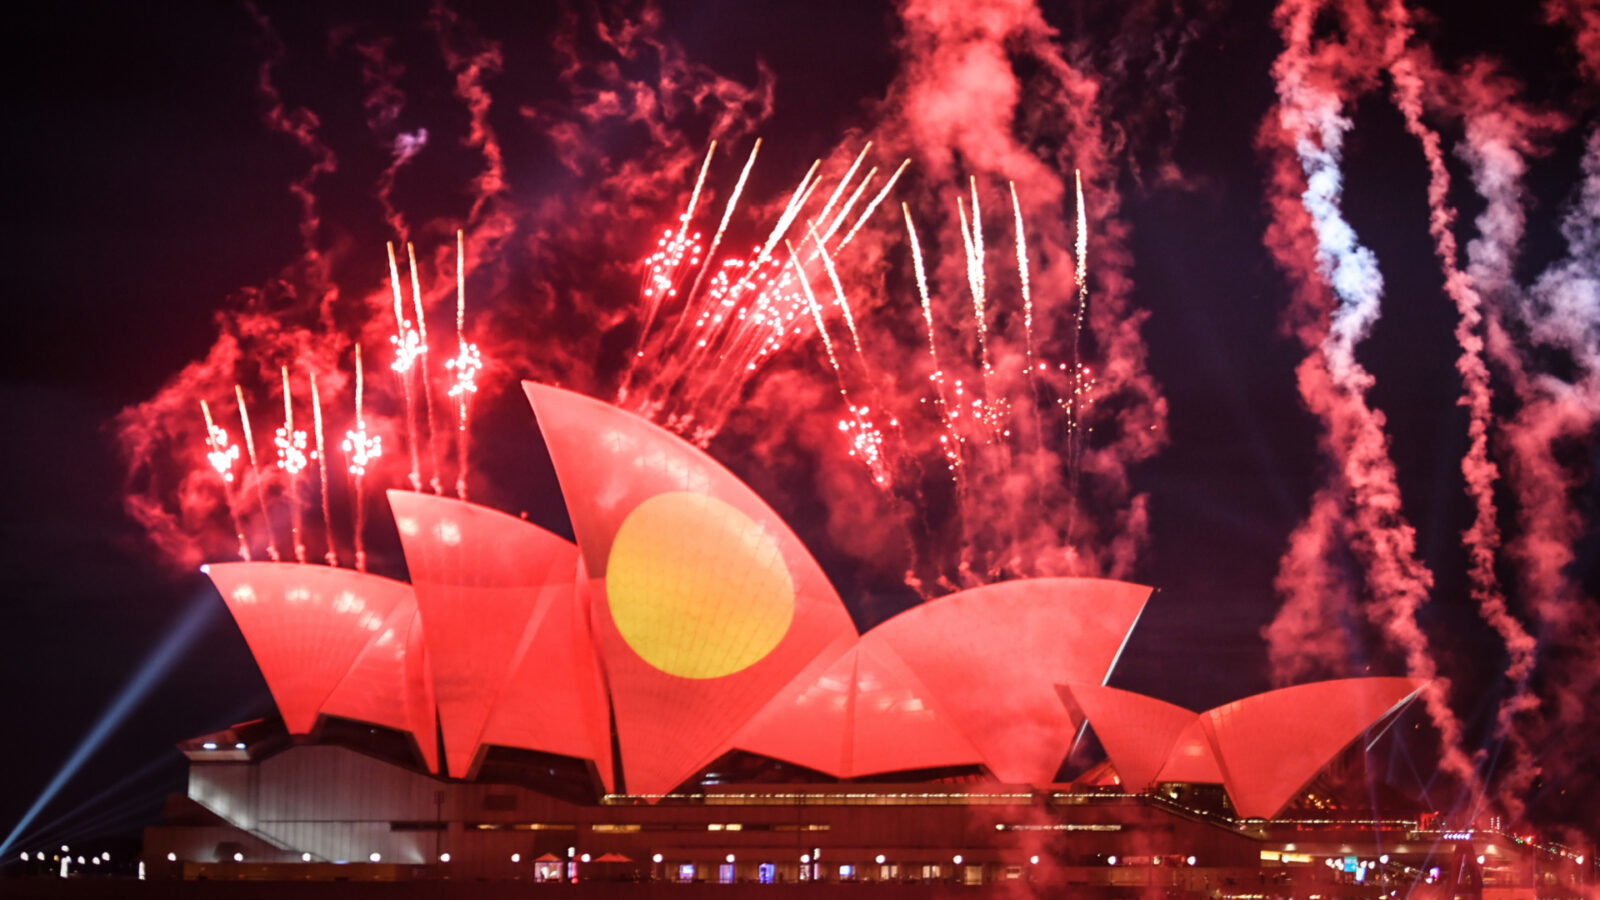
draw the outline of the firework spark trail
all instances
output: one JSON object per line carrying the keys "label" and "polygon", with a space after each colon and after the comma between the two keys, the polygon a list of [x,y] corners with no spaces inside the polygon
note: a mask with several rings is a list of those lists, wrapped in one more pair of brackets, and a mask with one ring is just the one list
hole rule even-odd
{"label": "firework spark trail", "polygon": [[754,164],[761,145],[761,138],[757,137],[754,142],[750,153],[725,207],[723,215],[704,258],[704,262],[685,298],[686,304],[694,300],[716,253],[720,246],[727,228]]}
{"label": "firework spark trail", "polygon": [[456,322],[458,342],[458,355],[445,363],[446,367],[455,373],[455,381],[448,394],[457,400],[458,408],[458,472],[455,488],[458,499],[466,500],[469,468],[469,410],[471,398],[477,391],[476,377],[483,365],[477,345],[466,341],[464,333],[465,325],[465,269],[464,232],[457,229],[457,307]]}
{"label": "firework spark trail", "polygon": [[831,239],[847,219],[851,210],[870,184],[877,171],[875,164],[867,170],[861,181],[835,216],[833,221],[825,230],[823,234],[824,241]]}
{"label": "firework spark trail", "polygon": [[[658,272],[653,265],[646,274],[647,284],[641,291],[645,302],[644,316],[640,325],[634,353],[630,356],[619,382],[618,401],[625,400],[630,392],[638,361],[644,357],[648,339],[662,307],[669,300],[677,297],[686,251],[693,248],[690,265],[699,260],[698,231],[689,239],[689,230],[718,142],[712,139],[704,157],[688,203],[680,218],[679,230],[669,243],[664,233],[661,247],[651,259],[665,263]],[[705,258],[707,266],[711,260],[708,253]]]}
{"label": "firework spark trail", "polygon": [[224,503],[228,509],[232,526],[237,537],[240,558],[245,561],[251,561],[250,551],[239,515],[235,508],[232,486],[234,481],[233,464],[240,456],[238,445],[230,445],[226,431],[215,424],[206,401],[202,397],[200,404],[207,432],[207,460],[218,474],[223,487]]}
{"label": "firework spark trail", "polygon": [[240,385],[235,384],[235,395],[241,419],[242,432],[250,461],[254,486],[267,535],[267,550],[269,559],[274,562],[280,561],[281,557],[275,541],[270,514],[267,507],[264,488],[258,464],[258,460],[246,402]]}
{"label": "firework spark trail", "polygon": [[1352,498],[1352,548],[1364,564],[1375,599],[1367,614],[1403,654],[1409,675],[1427,682],[1422,692],[1425,706],[1441,737],[1441,767],[1475,789],[1478,773],[1461,747],[1462,726],[1447,702],[1447,689],[1417,619],[1417,611],[1428,599],[1433,575],[1417,560],[1414,530],[1403,515],[1394,465],[1389,456],[1382,416],[1367,405],[1365,395],[1373,380],[1354,355],[1380,313],[1382,281],[1372,252],[1360,244],[1342,214],[1340,158],[1343,138],[1352,123],[1342,115],[1342,100],[1313,78],[1312,27],[1321,0],[1285,0],[1276,15],[1286,47],[1273,67],[1279,99],[1277,117],[1298,158],[1307,188],[1301,198],[1316,236],[1319,273],[1305,274],[1326,279],[1338,300],[1319,348],[1299,368],[1302,399],[1325,421],[1324,445],[1339,463]]}
{"label": "firework spark trail", "polygon": [[339,559],[335,547],[331,517],[331,499],[327,469],[322,412],[316,376],[314,372],[309,375],[313,416],[315,450],[313,454],[318,464],[320,480],[320,495],[326,544],[325,561],[330,566],[339,566]]}
{"label": "firework spark trail", "polygon": [[1034,381],[1034,359],[1033,306],[1023,217],[1018,199],[1014,182],[1008,182],[1014,217],[1015,245],[1020,288],[1024,311],[1025,352],[1026,368],[1029,374],[1030,381]]}
{"label": "firework spark trail", "polygon": [[1072,332],[1071,369],[1069,387],[1071,392],[1066,409],[1068,416],[1068,440],[1067,455],[1069,478],[1069,509],[1066,529],[1067,543],[1071,544],[1075,535],[1079,509],[1084,436],[1082,426],[1085,365],[1081,357],[1083,333],[1089,296],[1087,256],[1088,227],[1081,171],[1074,169],[1075,207],[1074,274],[1077,291]]}
{"label": "firework spark trail", "polygon": [[791,196],[790,200],[777,221],[758,255],[756,265],[759,266],[769,258],[780,241],[784,240],[790,227],[815,186],[813,181],[820,167],[820,160],[816,160],[812,165]]}
{"label": "firework spark trail", "polygon": [[288,366],[281,366],[285,415],[285,424],[277,430],[275,437],[277,452],[277,466],[285,471],[289,478],[288,494],[290,503],[291,521],[291,534],[296,561],[300,563],[306,563],[307,554],[303,538],[301,498],[299,488],[299,474],[306,464],[305,431],[295,429]]}
{"label": "firework spark trail", "polygon": [[828,215],[843,192],[848,185],[874,143],[869,140],[861,149],[837,185],[835,189],[824,206],[815,217],[816,221],[827,222]]}
{"label": "firework spark trail", "polygon": [[820,237],[816,231],[814,223],[808,220],[808,232],[816,248],[816,252],[822,263],[836,297],[844,320],[851,335],[853,345],[858,357],[865,361],[865,358],[856,322],[837,270]]}
{"label": "firework spark trail", "polygon": [[966,278],[973,304],[973,317],[979,352],[981,372],[986,377],[991,369],[987,344],[987,324],[983,267],[982,235],[978,230],[977,211],[974,210],[973,221],[969,224],[962,199],[957,197],[957,205],[959,222],[965,255]]}
{"label": "firework spark trail", "polygon": [[1416,60],[1406,48],[1413,34],[1402,0],[1392,0],[1387,14],[1390,29],[1388,53],[1393,99],[1405,119],[1407,129],[1420,143],[1428,169],[1429,229],[1442,270],[1445,290],[1458,310],[1455,338],[1461,350],[1455,365],[1462,380],[1462,395],[1458,402],[1468,410],[1469,445],[1460,465],[1475,512],[1473,521],[1463,535],[1468,549],[1471,590],[1480,614],[1502,639],[1509,657],[1506,676],[1512,687],[1498,705],[1495,733],[1511,747],[1510,760],[1501,795],[1514,821],[1523,815],[1522,794],[1539,774],[1522,729],[1515,726],[1515,716],[1537,709],[1538,698],[1526,690],[1536,659],[1537,642],[1510,612],[1494,566],[1501,544],[1494,490],[1500,471],[1489,457],[1488,440],[1493,417],[1490,373],[1484,356],[1483,301],[1471,279],[1457,265],[1458,247],[1453,229],[1458,214],[1448,198],[1450,182],[1438,133],[1422,120],[1424,81]]}
{"label": "firework spark trail", "polygon": [[413,301],[420,344],[418,356],[418,387],[423,396],[428,430],[426,444],[430,460],[430,473],[429,484],[435,495],[442,495],[443,489],[440,474],[440,463],[436,441],[438,431],[433,397],[431,376],[428,364],[428,346],[422,295],[420,288],[418,268],[413,245],[407,242],[407,250]]}
{"label": "firework spark trail", "polygon": [[369,465],[382,455],[381,435],[368,435],[363,410],[364,376],[360,343],[356,343],[354,350],[355,389],[354,394],[355,418],[353,429],[347,431],[341,446],[347,458],[348,471],[353,480],[352,502],[353,506],[353,542],[355,566],[358,571],[366,572],[366,555],[364,541],[365,512],[364,507],[364,476]]}
{"label": "firework spark trail", "polygon": [[388,260],[393,291],[396,332],[390,339],[396,350],[396,358],[391,367],[402,383],[406,416],[407,443],[409,448],[411,460],[410,482],[414,491],[420,491],[422,487],[420,468],[415,401],[411,377],[411,371],[414,361],[422,346],[419,334],[404,316],[402,292],[393,243],[388,243]]}
{"label": "firework spark trail", "polygon": [[889,484],[890,473],[884,457],[884,441],[882,432],[871,422],[869,407],[859,407],[851,400],[837,356],[820,306],[791,243],[785,239],[791,265],[800,285],[813,321],[838,384],[840,397],[850,418],[839,422],[840,430],[848,436],[850,445],[849,455],[861,459],[877,485],[882,488]]}
{"label": "firework spark trail", "polygon": [[871,218],[873,214],[895,185],[900,177],[910,164],[910,158],[904,160],[870,203],[850,230],[835,249],[836,253],[848,246],[859,231]]}
{"label": "firework spark trail", "polygon": [[934,321],[923,256],[908,205],[901,203],[912,254],[913,265],[928,341],[929,356],[932,368],[929,378],[932,383],[935,403],[944,432],[939,438],[945,461],[960,494],[962,484],[962,441],[954,426],[945,396],[945,378],[937,351]]}

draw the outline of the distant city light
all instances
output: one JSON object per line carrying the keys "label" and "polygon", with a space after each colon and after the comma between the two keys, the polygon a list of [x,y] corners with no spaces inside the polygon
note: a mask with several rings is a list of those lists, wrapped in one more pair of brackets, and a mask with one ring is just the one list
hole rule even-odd
{"label": "distant city light", "polygon": [[735,862],[735,855],[731,853],[726,855],[726,862],[731,864]]}
{"label": "distant city light", "polygon": [[1116,866],[1118,862],[1118,858],[1115,854],[1108,857],[1107,863],[1112,866]]}
{"label": "distant city light", "polygon": [[1479,865],[1483,865],[1487,858],[1483,855],[1479,855],[1476,860]]}
{"label": "distant city light", "polygon": [[218,749],[218,745],[214,742],[208,742],[204,742],[202,746],[204,750],[211,751]]}
{"label": "distant city light", "polygon": [[177,859],[175,852],[168,852],[166,856],[167,861],[171,862],[175,862]]}
{"label": "distant city light", "polygon": [[521,859],[520,853],[513,853],[510,858],[512,863],[519,863]]}
{"label": "distant city light", "polygon": [[235,750],[245,750],[247,745],[243,742],[236,742],[234,746]]}
{"label": "distant city light", "polygon": [[1382,854],[1379,858],[1379,863],[1384,864],[1388,864],[1390,858],[1388,854]]}
{"label": "distant city light", "polygon": [[442,863],[446,863],[450,862],[451,856],[449,852],[444,852],[440,854],[439,861]]}
{"label": "distant city light", "polygon": [[885,854],[878,854],[875,858],[876,863],[880,865],[884,864],[886,860]]}
{"label": "distant city light", "polygon": [[235,852],[233,855],[233,860],[236,862],[242,862],[244,858],[242,852]]}
{"label": "distant city light", "polygon": [[585,853],[580,856],[580,861],[584,863],[589,863],[591,860],[591,856],[589,853]]}
{"label": "distant city light", "polygon": [[800,859],[802,864],[810,864],[812,857],[808,854],[802,854]]}
{"label": "distant city light", "polygon": [[1186,858],[1187,865],[1192,867],[1196,865],[1197,859],[1195,855],[1191,855]]}
{"label": "distant city light", "polygon": [[30,857],[28,852],[25,851],[21,853],[21,861],[25,862],[29,861]]}
{"label": "distant city light", "polygon": [[303,852],[301,855],[302,862],[310,862],[312,859],[312,855],[308,852]]}
{"label": "distant city light", "polygon": [[381,861],[381,853],[374,851],[369,856],[370,862],[376,863]]}
{"label": "distant city light", "polygon": [[655,853],[652,858],[652,861],[657,864],[660,864],[663,860],[663,855],[660,853]]}
{"label": "distant city light", "polygon": [[963,856],[958,854],[953,857],[953,864],[960,866],[963,862]]}

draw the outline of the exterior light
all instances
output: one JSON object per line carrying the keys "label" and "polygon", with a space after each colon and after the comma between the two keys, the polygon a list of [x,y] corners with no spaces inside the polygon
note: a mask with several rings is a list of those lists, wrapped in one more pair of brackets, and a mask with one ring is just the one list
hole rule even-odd
{"label": "exterior light", "polygon": [[510,858],[512,863],[519,863],[521,859],[520,853],[513,853]]}
{"label": "exterior light", "polygon": [[301,855],[302,862],[310,862],[313,856],[308,852],[303,852]]}
{"label": "exterior light", "polygon": [[1116,866],[1118,862],[1118,857],[1115,855],[1110,855],[1107,860],[1108,865],[1112,866]]}
{"label": "exterior light", "polygon": [[658,864],[663,863],[663,855],[660,853],[655,853],[652,858],[653,863]]}
{"label": "exterior light", "polygon": [[1004,831],[1005,827],[1003,823],[995,823],[995,831]]}
{"label": "exterior light", "polygon": [[449,852],[444,852],[440,854],[439,861],[442,863],[446,863],[450,862],[451,856]]}
{"label": "exterior light", "polygon": [[878,854],[875,859],[876,863],[880,865],[884,864],[886,859],[885,854]]}
{"label": "exterior light", "polygon": [[175,862],[177,859],[175,852],[168,852],[166,856],[167,861],[171,862]]}
{"label": "exterior light", "polygon": [[1381,854],[1378,860],[1380,864],[1388,864],[1390,858],[1388,854]]}
{"label": "exterior light", "polygon": [[963,859],[962,855],[958,854],[953,857],[953,863],[958,866],[963,863]]}
{"label": "exterior light", "polygon": [[242,862],[244,858],[242,852],[235,852],[233,855],[233,861],[238,862]]}
{"label": "exterior light", "polygon": [[382,857],[379,852],[373,851],[369,856],[369,861],[375,863],[380,862]]}
{"label": "exterior light", "polygon": [[81,865],[85,864],[86,862],[85,858],[81,855],[77,857],[77,863]]}
{"label": "exterior light", "polygon": [[1197,861],[1196,856],[1191,855],[1186,858],[1187,865],[1191,867],[1195,866]]}
{"label": "exterior light", "polygon": [[1479,855],[1477,858],[1477,862],[1480,866],[1485,863],[1486,857],[1483,855]]}
{"label": "exterior light", "polygon": [[731,864],[735,862],[735,855],[731,853],[726,855],[726,862]]}
{"label": "exterior light", "polygon": [[97,865],[101,864],[102,860],[100,856],[96,856],[91,858],[91,862],[93,865]]}
{"label": "exterior light", "polygon": [[243,742],[236,742],[234,745],[234,749],[239,750],[245,750],[247,745]]}
{"label": "exterior light", "polygon": [[591,856],[589,853],[585,853],[580,857],[580,861],[584,863],[589,863],[591,860]]}
{"label": "exterior light", "polygon": [[1035,865],[1039,863],[1039,855],[1034,855],[1030,857],[1030,864]]}
{"label": "exterior light", "polygon": [[101,856],[106,862],[110,862],[110,855],[109,851],[103,851]]}
{"label": "exterior light", "polygon": [[68,853],[70,850],[69,845],[63,844],[60,848],[60,853]]}
{"label": "exterior light", "polygon": [[570,859],[576,855],[576,851],[575,847],[568,846],[567,851],[567,857]]}
{"label": "exterior light", "polygon": [[812,857],[808,854],[802,854],[800,860],[802,864],[810,864]]}
{"label": "exterior light", "polygon": [[202,747],[204,750],[211,751],[218,749],[218,745],[214,742],[207,742],[203,743]]}
{"label": "exterior light", "polygon": [[1585,861],[1585,856],[1580,855],[1575,858],[1575,862],[1581,866]]}
{"label": "exterior light", "polygon": [[25,851],[21,853],[21,861],[25,862],[29,861],[30,857],[28,852]]}
{"label": "exterior light", "polygon": [[1161,856],[1152,856],[1152,864],[1157,866],[1161,865]]}

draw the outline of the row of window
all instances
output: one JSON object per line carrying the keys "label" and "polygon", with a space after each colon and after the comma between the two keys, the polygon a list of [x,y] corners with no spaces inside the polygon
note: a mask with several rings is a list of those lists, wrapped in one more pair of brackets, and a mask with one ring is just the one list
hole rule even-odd
{"label": "row of window", "polygon": [[[828,823],[725,823],[651,822],[647,823],[594,823],[588,826],[590,832],[599,833],[677,832],[690,831],[787,832],[824,832],[832,830]],[[546,823],[470,822],[463,825],[467,830],[486,831],[577,831],[580,827],[574,823]],[[443,821],[391,821],[391,831],[445,831],[449,825]]]}

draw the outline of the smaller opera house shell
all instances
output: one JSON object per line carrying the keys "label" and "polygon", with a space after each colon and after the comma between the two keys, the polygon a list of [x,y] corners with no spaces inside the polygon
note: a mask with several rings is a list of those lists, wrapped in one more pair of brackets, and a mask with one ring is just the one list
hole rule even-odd
{"label": "smaller opera house shell", "polygon": [[[1132,794],[1171,781],[1220,785],[1240,817],[1272,818],[1338,753],[1411,700],[1421,684],[1397,677],[1335,681],[1271,692],[1199,714],[1105,686],[1151,591],[1144,586],[1087,577],[1022,579],[959,592],[916,606],[861,635],[824,572],[788,526],[746,485],[697,448],[640,418],[579,394],[528,382],[525,387],[554,464],[575,533],[575,544],[518,518],[463,501],[408,491],[388,492],[410,583],[326,566],[263,562],[214,563],[206,568],[260,666],[290,737],[259,753],[246,742],[185,746],[194,762],[255,766],[265,778],[275,757],[334,748],[320,738],[329,723],[362,723],[407,738],[409,761],[388,758],[369,790],[428,793],[422,786],[493,783],[485,763],[506,749],[569,762],[589,786],[580,806],[623,802],[657,809],[705,785],[708,767],[732,754],[772,761],[809,782],[954,784],[979,793],[1050,786],[1087,724],[1110,757],[1105,782]],[[271,801],[192,774],[190,798],[289,858],[368,858],[357,846],[277,823],[341,816],[327,796],[298,797],[307,780]],[[382,859],[434,864],[439,838],[383,843]]]}

